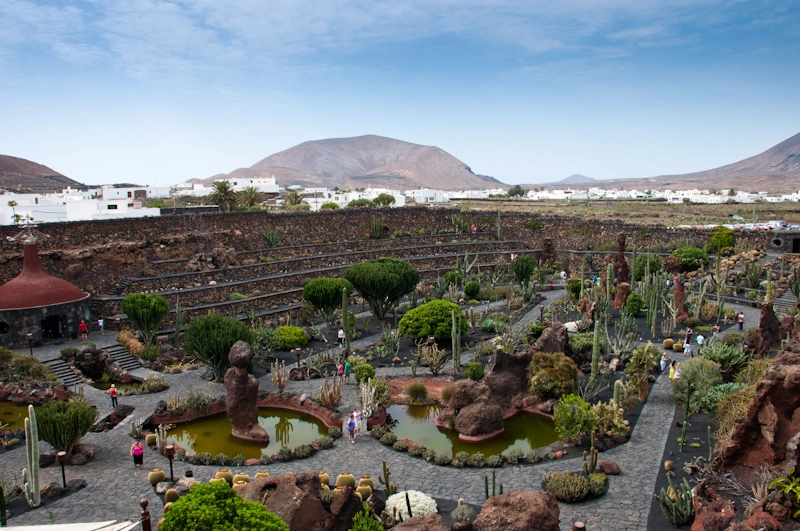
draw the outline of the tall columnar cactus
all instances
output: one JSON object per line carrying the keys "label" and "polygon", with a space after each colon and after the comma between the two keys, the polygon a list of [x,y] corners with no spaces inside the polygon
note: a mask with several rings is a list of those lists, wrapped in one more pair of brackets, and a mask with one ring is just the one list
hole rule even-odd
{"label": "tall columnar cactus", "polygon": [[387,496],[390,496],[397,493],[398,489],[398,485],[390,483],[390,478],[391,472],[386,460],[382,460],[382,473],[379,477],[379,481],[383,486],[385,492]]}
{"label": "tall columnar cactus", "polygon": [[501,225],[500,211],[498,209],[497,214],[496,228],[497,230],[497,240],[502,240]]}
{"label": "tall columnar cactus", "polygon": [[610,301],[611,295],[613,283],[613,264],[609,263],[607,267],[606,278],[606,296]]}
{"label": "tall columnar cactus", "polygon": [[461,337],[460,335],[461,331],[459,326],[460,322],[456,314],[455,308],[452,312],[452,325],[451,329],[452,347],[453,369],[453,374],[456,375],[460,373],[460,343]]}
{"label": "tall columnar cactus", "polygon": [[23,481],[25,497],[30,507],[38,507],[40,504],[40,480],[39,457],[39,441],[38,426],[34,410],[33,405],[29,405],[28,410],[28,417],[25,421],[26,453],[28,467],[23,470]]}
{"label": "tall columnar cactus", "polygon": [[596,438],[594,430],[591,435],[591,446],[589,450],[583,452],[583,471],[587,476],[595,472],[597,467],[598,457],[599,451],[595,448]]}
{"label": "tall columnar cactus", "polygon": [[383,224],[378,216],[373,215],[370,219],[370,238],[375,239],[379,238],[382,235],[384,228]]}
{"label": "tall columnar cactus", "polygon": [[600,327],[596,318],[594,322],[593,339],[593,345],[591,365],[590,385],[593,389],[597,380],[600,352]]}
{"label": "tall columnar cactus", "polygon": [[345,334],[345,343],[347,352],[351,353],[350,336],[349,324],[348,303],[348,296],[347,289],[343,287],[342,294],[342,322],[343,330]]}
{"label": "tall columnar cactus", "polygon": [[378,404],[375,403],[375,395],[377,386],[371,377],[367,381],[360,384],[360,393],[364,417],[370,417]]}
{"label": "tall columnar cactus", "polygon": [[[491,485],[492,483],[491,493],[491,497],[498,495],[496,479],[496,472],[492,470],[492,478]],[[485,499],[488,500],[490,496],[489,484],[488,476],[484,476],[485,482]],[[499,495],[503,495],[504,489],[502,482],[499,482]]]}
{"label": "tall columnar cactus", "polygon": [[772,270],[770,267],[766,272],[766,286],[765,303],[771,303],[773,299],[772,298]]}
{"label": "tall columnar cactus", "polygon": [[272,364],[271,369],[271,378],[273,383],[275,383],[278,388],[280,393],[283,393],[285,387],[288,382],[288,375],[285,364],[284,360],[279,361],[281,362],[276,361]]}

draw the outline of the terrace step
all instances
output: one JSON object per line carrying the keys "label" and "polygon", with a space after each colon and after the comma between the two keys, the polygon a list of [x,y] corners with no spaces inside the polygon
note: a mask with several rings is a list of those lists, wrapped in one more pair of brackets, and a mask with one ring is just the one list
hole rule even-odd
{"label": "terrace step", "polygon": [[122,369],[128,371],[143,368],[142,364],[134,357],[122,346],[118,343],[111,345],[103,348],[108,354],[111,359],[119,364]]}
{"label": "terrace step", "polygon": [[55,358],[41,362],[50,368],[59,380],[68,387],[70,387],[76,384],[82,383],[83,381],[66,362],[59,358]]}

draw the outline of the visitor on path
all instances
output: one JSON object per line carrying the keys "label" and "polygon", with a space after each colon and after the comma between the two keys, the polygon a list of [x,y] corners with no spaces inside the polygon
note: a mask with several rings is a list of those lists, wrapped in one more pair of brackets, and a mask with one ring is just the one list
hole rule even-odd
{"label": "visitor on path", "polygon": [[112,403],[112,408],[116,408],[118,404],[117,399],[118,392],[115,386],[115,384],[111,384],[111,386],[107,392],[110,395]]}
{"label": "visitor on path", "polygon": [[344,383],[349,384],[350,382],[351,365],[349,361],[346,361],[344,365]]}
{"label": "visitor on path", "polygon": [[476,224],[473,223],[471,226],[471,230],[472,234],[475,234],[477,232],[477,228]]}
{"label": "visitor on path", "polygon": [[661,373],[664,374],[667,368],[670,364],[670,359],[667,354],[668,353],[664,352],[661,357],[660,364]]}
{"label": "visitor on path", "polygon": [[130,449],[130,455],[133,456],[133,462],[135,467],[142,468],[143,462],[143,455],[145,450],[143,445],[140,440],[135,440]]}
{"label": "visitor on path", "polygon": [[675,381],[679,380],[680,378],[681,364],[682,363],[678,362],[675,367],[674,380]]}
{"label": "visitor on path", "polygon": [[349,416],[347,424],[347,428],[349,435],[349,439],[352,444],[355,444],[355,439],[354,441],[355,433],[355,428],[356,424],[354,415],[352,412]]}
{"label": "visitor on path", "polygon": [[355,436],[357,437],[361,435],[362,414],[357,406],[354,411],[355,419],[356,422],[355,427]]}
{"label": "visitor on path", "polygon": [[560,274],[561,281],[562,285],[566,284],[567,278],[567,274],[565,270],[562,270]]}
{"label": "visitor on path", "polygon": [[88,337],[88,327],[85,322],[86,321],[81,321],[79,325],[79,331],[81,335],[81,339],[85,341]]}
{"label": "visitor on path", "polygon": [[696,340],[698,347],[698,354],[700,355],[705,339],[705,338],[702,334],[698,334]]}
{"label": "visitor on path", "polygon": [[341,327],[338,332],[338,339],[340,347],[345,347],[346,343],[346,336],[344,331]]}
{"label": "visitor on path", "polygon": [[690,343],[686,342],[684,345],[684,352],[683,350],[684,356],[694,357],[693,356],[693,352],[692,347]]}
{"label": "visitor on path", "polygon": [[686,344],[691,344],[692,334],[693,336],[693,331],[691,328],[687,328],[686,332],[685,343]]}
{"label": "visitor on path", "polygon": [[744,326],[745,318],[744,313],[740,311],[737,317],[740,332],[744,330]]}
{"label": "visitor on path", "polygon": [[341,384],[343,382],[344,374],[344,366],[341,361],[337,363],[337,376],[339,379]]}
{"label": "visitor on path", "polygon": [[101,335],[104,335],[104,319],[100,318],[98,321],[98,325]]}
{"label": "visitor on path", "polygon": [[714,339],[718,339],[718,336],[720,329],[719,323],[715,323],[715,324],[712,328],[712,336]]}
{"label": "visitor on path", "polygon": [[670,365],[669,370],[669,378],[670,382],[674,382],[676,369],[677,365],[677,361],[673,360]]}

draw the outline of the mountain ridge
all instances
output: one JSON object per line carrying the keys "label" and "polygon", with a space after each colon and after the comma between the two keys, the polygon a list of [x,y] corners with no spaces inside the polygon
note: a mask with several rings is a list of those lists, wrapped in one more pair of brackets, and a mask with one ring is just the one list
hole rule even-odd
{"label": "mountain ridge", "polygon": [[86,185],[69,178],[58,172],[46,166],[23,158],[6,155],[0,155],[0,189],[5,189],[16,192],[30,193],[59,192],[65,188],[86,189]]}

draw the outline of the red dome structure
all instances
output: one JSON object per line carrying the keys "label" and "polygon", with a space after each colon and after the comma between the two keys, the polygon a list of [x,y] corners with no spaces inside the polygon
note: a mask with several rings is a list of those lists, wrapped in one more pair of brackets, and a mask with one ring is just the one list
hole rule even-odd
{"label": "red dome structure", "polygon": [[89,294],[84,292],[69,282],[52,276],[42,271],[36,243],[25,241],[24,246],[24,259],[22,272],[15,278],[0,286],[0,310],[9,310],[40,307],[79,301],[89,297]]}

